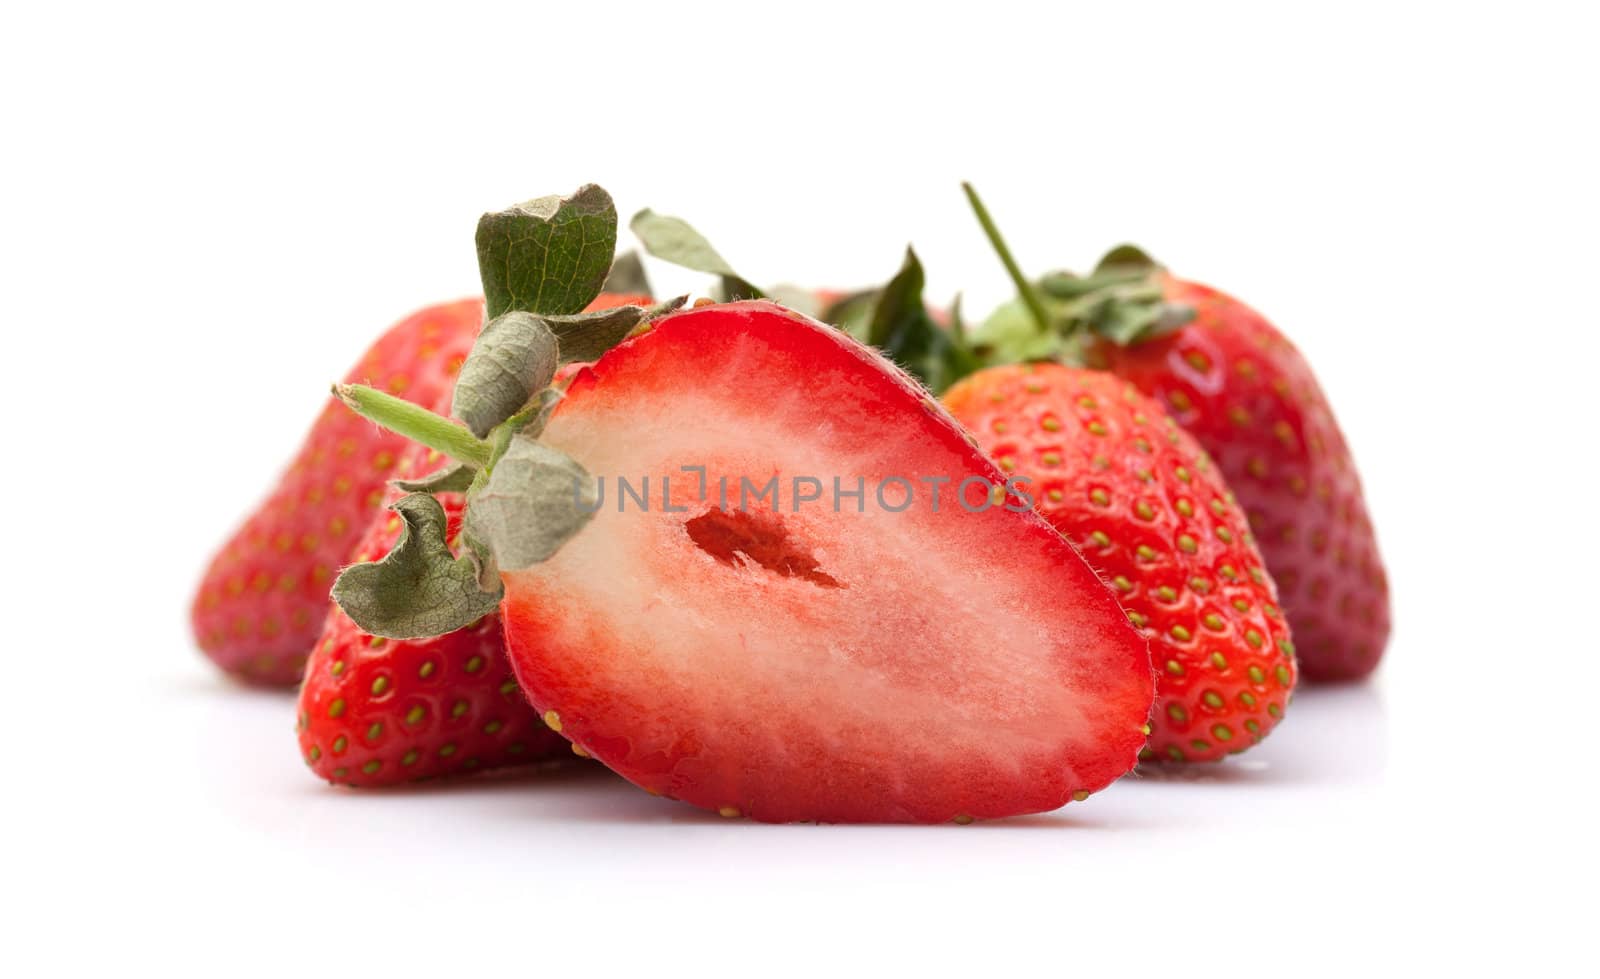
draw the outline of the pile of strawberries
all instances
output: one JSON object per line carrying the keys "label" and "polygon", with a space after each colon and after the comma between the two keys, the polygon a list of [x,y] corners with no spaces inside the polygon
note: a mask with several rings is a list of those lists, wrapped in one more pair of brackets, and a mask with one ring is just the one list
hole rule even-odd
{"label": "pile of strawberries", "polygon": [[198,644],[221,669],[249,684],[299,687],[298,749],[314,773],[338,785],[373,787],[558,759],[591,758],[652,793],[759,821],[971,821],[1053,809],[1103,788],[1139,764],[1207,763],[1250,748],[1282,721],[1298,680],[1357,681],[1377,667],[1390,629],[1386,580],[1350,451],[1304,357],[1262,316],[1226,294],[1173,276],[1134,247],[1115,248],[1091,273],[1025,277],[974,191],[968,197],[1018,293],[980,325],[923,302],[923,272],[914,252],[884,287],[847,294],[782,289],[772,301],[681,220],[641,211],[630,226],[651,255],[716,276],[712,299],[655,301],[636,255],[616,256],[617,216],[609,195],[594,185],[482,216],[476,237],[485,296],[427,308],[389,328],[344,379],[277,487],[213,559],[191,609]]}

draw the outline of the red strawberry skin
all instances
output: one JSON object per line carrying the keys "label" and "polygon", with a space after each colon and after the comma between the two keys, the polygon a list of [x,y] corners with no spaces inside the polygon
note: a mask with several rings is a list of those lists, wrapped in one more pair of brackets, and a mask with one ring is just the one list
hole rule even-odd
{"label": "red strawberry skin", "polygon": [[1388,583],[1354,461],[1329,404],[1302,353],[1260,314],[1230,296],[1205,286],[1164,275],[1163,288],[1167,301],[1191,306],[1197,315],[1190,323],[1166,337],[1126,347],[1103,343],[1091,353],[1091,361],[1105,366],[1165,404],[1172,415],[1211,454],[1245,510],[1294,627],[1301,669],[1310,680],[1347,681],[1363,678],[1378,666],[1391,629]]}
{"label": "red strawberry skin", "polygon": [[[190,619],[199,646],[222,670],[247,683],[286,687],[297,682],[327,614],[331,584],[385,498],[385,483],[409,443],[403,437],[381,430],[330,398],[278,485],[213,558],[194,596]],[[368,384],[430,408],[447,405],[456,373],[471,348],[482,321],[483,301],[469,299],[422,309],[387,330],[346,376],[346,382]]]}
{"label": "red strawberry skin", "polygon": [[611,309],[627,305],[651,306],[654,302],[653,297],[643,294],[603,293],[585,308],[589,312]]}
{"label": "red strawberry skin", "polygon": [[[330,605],[328,594],[338,569],[347,563],[362,531],[380,508],[398,456],[411,445],[406,439],[372,425],[331,399],[302,444],[300,452],[269,497],[214,557],[192,602],[191,621],[199,646],[220,667],[241,680],[259,685],[288,686],[298,682]],[[432,409],[447,411],[457,372],[470,351],[483,321],[483,300],[469,299],[426,308],[390,328],[347,375],[346,382],[369,384]],[[587,308],[597,310],[654,301],[644,295],[602,294]]]}
{"label": "red strawberry skin", "polygon": [[944,393],[944,403],[1006,472],[1025,477],[1040,512],[1075,545],[1117,593],[1131,620],[1146,635],[1160,680],[1150,740],[1141,758],[1180,761],[1216,760],[1260,741],[1281,718],[1296,681],[1295,650],[1274,589],[1242,514],[1217,471],[1192,436],[1178,428],[1157,403],[1112,374],[1052,364],[993,367],[969,376]]}
{"label": "red strawberry skin", "polygon": [[[766,301],[705,306],[666,317],[575,377],[542,438],[604,477],[651,478],[656,496],[648,513],[631,504],[619,514],[614,491],[585,529],[543,565],[504,574],[506,637],[517,677],[548,724],[638,786],[724,814],[768,821],[962,821],[1053,809],[1108,785],[1136,762],[1154,692],[1148,649],[1102,582],[1057,532],[1022,505],[970,513],[954,503],[955,485],[968,474],[1005,482],[934,400],[879,355],[838,332]],[[796,509],[788,487],[775,511],[759,501],[741,513],[718,509],[718,474],[789,485],[795,475],[873,488],[885,475],[951,477],[937,514],[924,493],[903,513],[829,498]],[[681,466],[707,466],[706,492]],[[658,479],[669,479],[674,512],[666,511]]]}
{"label": "red strawberry skin", "polygon": [[[323,632],[310,657],[299,696],[298,735],[302,756],[314,773],[331,782],[362,787],[375,787],[573,756],[568,742],[545,726],[519,689],[506,656],[499,617],[491,614],[468,628],[422,641],[385,639],[365,634],[337,605],[331,605]],[[400,533],[400,518],[386,509],[373,521],[352,560],[378,560],[392,548]],[[419,476],[446,464],[428,450],[412,445],[397,467],[396,476]],[[450,521],[451,540],[458,532],[464,501],[460,494],[438,494]]]}

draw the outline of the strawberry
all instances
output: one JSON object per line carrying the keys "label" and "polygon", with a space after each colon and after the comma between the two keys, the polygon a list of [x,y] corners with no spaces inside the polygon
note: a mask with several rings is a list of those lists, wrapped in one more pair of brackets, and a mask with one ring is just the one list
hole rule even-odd
{"label": "strawberry", "polygon": [[666,261],[719,277],[713,293],[723,299],[772,299],[840,329],[864,343],[874,345],[936,392],[979,365],[967,349],[958,300],[948,312],[923,302],[924,271],[913,249],[908,247],[899,272],[882,287],[850,291],[779,286],[765,293],[737,274],[709,242],[682,219],[658,214],[646,208],[635,214],[630,225],[647,252]]}
{"label": "strawberry", "polygon": [[1193,319],[1172,332],[1126,343],[1097,337],[1087,356],[1165,403],[1174,418],[1211,453],[1246,512],[1294,625],[1304,675],[1313,680],[1348,681],[1367,676],[1378,666],[1389,636],[1390,615],[1387,579],[1353,458],[1328,401],[1301,352],[1260,314],[1230,296],[1151,267],[1147,273],[1168,305],[1193,311]]}
{"label": "strawberry", "polygon": [[[1046,810],[1104,787],[1135,764],[1155,690],[1148,650],[1107,588],[1071,546],[1005,484],[1005,479],[921,387],[851,337],[764,300],[715,304],[661,317],[642,333],[639,307],[574,316],[540,311],[552,282],[569,309],[599,290],[549,267],[615,235],[608,197],[592,186],[568,199],[544,198],[480,221],[480,260],[492,317],[463,367],[451,407],[460,424],[359,384],[337,388],[349,407],[457,460],[438,489],[469,487],[459,553],[447,543],[447,511],[424,491],[394,504],[407,530],[383,560],[349,566],[333,588],[338,603],[364,631],[398,640],[445,634],[500,610],[515,676],[548,726],[639,786],[719,812],[764,820],[959,821]],[[588,362],[560,395],[549,386],[561,363]],[[485,239],[508,246],[485,257]],[[506,280],[538,287],[502,290]]]}
{"label": "strawberry", "polygon": [[[947,414],[902,372],[848,336],[766,301],[742,301],[667,315],[623,343],[641,312],[552,318],[510,308],[488,324],[463,370],[454,405],[466,428],[359,385],[338,389],[351,408],[451,455],[471,478],[460,558],[446,548],[441,505],[419,492],[396,504],[409,531],[384,560],[347,568],[333,593],[366,631],[399,639],[449,631],[499,607],[515,674],[547,725],[643,788],[723,813],[762,820],[963,821],[1051,809],[1104,787],[1136,763],[1155,689],[1147,648],[1108,589],[1070,545],[1017,496]],[[558,397],[545,388],[561,361],[593,360]],[[525,217],[555,223],[573,201],[553,201]]]}
{"label": "strawberry", "polygon": [[[548,561],[502,572],[507,643],[518,678],[547,722],[624,777],[647,789],[727,814],[772,821],[943,821],[1047,810],[1106,786],[1135,761],[1152,695],[1148,654],[1109,592],[1071,547],[1025,506],[970,513],[953,499],[963,478],[1006,481],[918,386],[848,337],[768,302],[713,305],[666,317],[577,376],[541,438],[598,473],[657,484],[655,509],[605,506]],[[938,475],[951,480],[938,513],[925,496],[899,514],[845,499],[840,511],[791,499],[794,477],[864,479],[869,495],[886,475],[912,480]],[[720,478],[777,484],[779,498],[743,510],[718,506]],[[681,466],[706,466],[705,483]],[[889,482],[891,504],[905,496]]]}
{"label": "strawberry", "polygon": [[[384,484],[406,444],[405,438],[373,427],[330,399],[302,444],[300,451],[273,491],[213,558],[192,600],[191,621],[200,648],[223,670],[248,683],[285,686],[297,683],[327,614],[329,589],[339,568],[346,563],[384,498]],[[444,400],[482,322],[483,302],[469,299],[423,309],[386,331],[347,375],[347,381],[369,383],[430,408]]]}
{"label": "strawberry", "polygon": [[1005,472],[1024,478],[1038,509],[1114,587],[1131,620],[1147,637],[1159,678],[1153,730],[1142,759],[1215,760],[1260,741],[1280,719],[1296,680],[1295,650],[1271,580],[1251,539],[1246,520],[1204,450],[1165,413],[1160,404],[1111,374],[1053,364],[995,366],[970,375],[947,390],[942,400]]}
{"label": "strawberry", "polygon": [[644,294],[622,293],[603,293],[585,307],[585,311],[594,312],[614,309],[629,305],[650,306],[654,301],[651,296]]}
{"label": "strawberry", "polygon": [[1087,279],[1055,272],[1032,284],[1023,275],[972,187],[964,186],[975,213],[1018,288],[1019,301],[995,313],[974,339],[985,363],[1051,358],[1108,369],[1164,403],[1179,423],[1213,456],[1248,517],[1296,632],[1301,669],[1309,680],[1343,681],[1363,678],[1377,667],[1388,639],[1390,618],[1387,580],[1353,459],[1328,402],[1303,355],[1260,314],[1221,292],[1174,277],[1138,249],[1125,245],[1110,252]]}
{"label": "strawberry", "polygon": [[[201,649],[226,671],[252,684],[287,686],[298,682],[329,607],[328,591],[338,568],[348,562],[362,532],[384,500],[384,485],[408,440],[359,420],[331,398],[279,485],[213,559],[191,607],[193,628]],[[457,373],[483,321],[483,300],[470,299],[423,309],[385,332],[347,376],[347,381],[373,384],[427,408],[446,405]],[[603,293],[588,308],[598,310],[651,301],[649,296]]]}
{"label": "strawberry", "polygon": [[[569,743],[547,728],[523,696],[506,657],[499,616],[491,614],[466,627],[438,637],[411,640],[385,639],[365,632],[334,604],[307,666],[299,697],[298,734],[302,755],[314,773],[332,782],[369,787],[571,756]],[[376,560],[395,544],[403,524],[399,516],[385,511],[371,525],[352,559],[357,562]],[[395,468],[395,476],[414,477],[419,463],[436,464],[438,454],[411,444]],[[449,523],[448,537],[457,537],[464,500],[460,493],[439,494]]]}

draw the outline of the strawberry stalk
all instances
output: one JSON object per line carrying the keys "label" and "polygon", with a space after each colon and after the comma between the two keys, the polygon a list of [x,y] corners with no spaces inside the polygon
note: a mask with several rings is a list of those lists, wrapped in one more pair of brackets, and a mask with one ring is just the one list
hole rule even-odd
{"label": "strawberry stalk", "polygon": [[450,458],[477,468],[487,468],[491,460],[492,446],[488,440],[477,438],[462,425],[411,402],[360,384],[335,384],[332,392],[351,410],[382,427],[437,451]]}
{"label": "strawberry stalk", "polygon": [[970,182],[963,182],[961,186],[980,225],[1018,291],[1019,296],[1041,332],[1049,332],[1052,328],[1051,320],[1037,291],[1021,270],[988,210]]}
{"label": "strawberry stalk", "polygon": [[1048,274],[1037,283],[1026,279],[989,212],[969,182],[962,185],[976,217],[1018,291],[1018,297],[1041,336],[1056,338],[1052,359],[1078,364],[1077,341],[1090,334],[1124,345],[1147,341],[1174,331],[1194,317],[1191,307],[1165,302],[1160,279],[1161,267],[1140,249],[1130,245],[1118,246],[1101,259],[1091,276],[1081,277],[1062,272]]}

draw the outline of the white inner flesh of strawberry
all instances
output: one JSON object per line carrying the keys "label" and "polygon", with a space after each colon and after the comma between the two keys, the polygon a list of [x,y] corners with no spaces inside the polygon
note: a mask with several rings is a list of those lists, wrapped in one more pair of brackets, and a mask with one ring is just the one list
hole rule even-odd
{"label": "white inner flesh of strawberry", "polygon": [[[678,390],[651,415],[592,395],[556,414],[545,441],[571,454],[607,483],[604,505],[590,524],[549,562],[513,576],[513,597],[552,610],[547,654],[642,711],[657,703],[704,709],[706,734],[734,753],[758,738],[762,758],[838,744],[876,743],[891,758],[886,771],[907,771],[964,752],[974,765],[1018,774],[1061,765],[1065,749],[1104,723],[1101,701],[1108,682],[1126,691],[1126,672],[1104,671],[1102,651],[1128,644],[1104,609],[1104,594],[1085,596],[1083,576],[1060,573],[1061,544],[1047,533],[1018,533],[1015,513],[968,513],[954,498],[967,463],[920,429],[888,439],[871,403],[854,415],[817,410],[827,391],[786,389],[735,404],[702,390]],[[729,477],[729,506],[737,508],[740,475],[761,487],[777,474],[780,511],[750,499],[755,519],[780,529],[796,565],[763,566],[761,554],[715,553],[691,536],[690,521],[704,539],[734,518],[716,515],[718,476]],[[881,478],[908,478],[918,493],[914,505],[900,514],[881,509],[874,493]],[[824,498],[794,508],[791,492],[795,475],[821,479]],[[630,499],[618,513],[617,476],[637,487],[649,477],[650,513]],[[852,498],[833,508],[833,477],[849,489],[865,478],[863,513]],[[924,476],[948,477],[936,514]],[[671,501],[688,513],[663,512],[662,481],[669,478]],[[700,477],[682,466],[706,466],[708,498],[700,499]],[[888,501],[898,506],[905,488],[891,484]],[[1094,614],[1076,614],[1087,596]]]}

